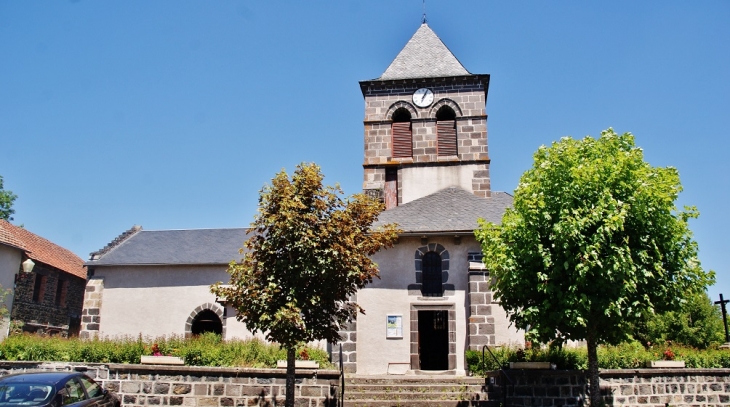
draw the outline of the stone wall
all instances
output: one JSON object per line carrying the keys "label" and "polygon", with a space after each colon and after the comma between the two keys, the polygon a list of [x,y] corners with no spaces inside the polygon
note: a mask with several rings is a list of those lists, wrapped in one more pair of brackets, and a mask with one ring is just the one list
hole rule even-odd
{"label": "stone wall", "polygon": [[[396,166],[400,168],[422,165],[443,166],[469,164],[479,164],[472,175],[473,181],[465,189],[471,188],[480,197],[490,197],[489,162],[487,135],[486,93],[489,78],[480,74],[462,77],[421,79],[416,80],[378,81],[360,82],[365,101],[364,140],[364,176],[363,189],[383,189],[385,166]],[[407,109],[411,114],[412,154],[407,157],[394,157],[391,126],[393,113],[400,108]],[[455,119],[457,150],[457,155],[439,155],[436,114],[441,106],[450,106],[456,115]],[[412,102],[413,91],[426,86],[434,92],[434,104],[423,108],[417,107]],[[399,203],[406,203],[408,199],[402,199],[399,193]],[[399,187],[403,180],[399,173]]]}
{"label": "stone wall", "polygon": [[345,329],[339,332],[341,340],[339,344],[335,345],[329,345],[332,363],[339,366],[340,360],[340,345],[342,350],[342,360],[343,370],[348,373],[356,373],[357,369],[357,325],[356,321],[352,321],[345,326]]}
{"label": "stone wall", "polygon": [[[32,332],[40,331],[48,333],[56,333],[64,335],[77,335],[81,316],[86,280],[62,271],[45,263],[37,262],[32,273],[19,272],[17,276],[13,305],[10,316],[11,321],[19,320],[25,324],[24,330]],[[43,286],[39,292],[39,297],[34,301],[34,291],[36,280],[41,278],[45,279]],[[59,291],[59,284],[63,285]]]}
{"label": "stone wall", "polygon": [[[110,364],[89,364],[46,362],[0,362],[0,368],[3,374],[36,371],[83,371],[102,385],[119,396],[123,406],[186,406],[190,407],[239,406],[283,406],[285,399],[285,369],[220,368],[179,366],[181,367]],[[339,372],[330,370],[301,370],[297,371],[295,407],[321,407],[337,405],[339,382]]]}
{"label": "stone wall", "polygon": [[[627,406],[631,407],[648,406],[730,406],[730,369],[625,369],[621,370],[604,370],[600,371],[601,392],[607,406]],[[490,390],[507,390],[508,405],[521,406],[580,406],[587,405],[588,393],[588,382],[586,373],[581,371],[521,370],[506,370],[514,386],[510,386],[499,372],[490,372],[487,379]]]}
{"label": "stone wall", "polygon": [[492,293],[489,287],[489,275],[487,271],[472,271],[470,270],[468,274],[469,282],[469,289],[468,294],[469,298],[468,341],[468,349],[473,350],[481,350],[484,345],[496,345],[495,328],[495,322],[492,312]]}
{"label": "stone wall", "polygon": [[80,337],[85,339],[92,338],[99,333],[100,327],[100,312],[103,295],[104,285],[104,279],[99,277],[93,277],[88,280],[85,288],[85,292],[83,300],[83,311],[81,328],[80,333]]}
{"label": "stone wall", "polygon": [[602,392],[607,403],[616,406],[626,406],[667,405],[674,406],[681,405],[730,406],[730,369],[639,369],[637,370],[606,370],[601,372],[601,384]]}

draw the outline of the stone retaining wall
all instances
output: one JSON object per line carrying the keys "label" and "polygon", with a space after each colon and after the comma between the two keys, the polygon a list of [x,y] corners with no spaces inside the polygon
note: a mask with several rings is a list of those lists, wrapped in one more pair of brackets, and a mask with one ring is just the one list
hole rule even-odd
{"label": "stone retaining wall", "polygon": [[618,406],[631,406],[664,405],[677,406],[685,405],[718,406],[730,406],[730,369],[645,369],[627,370],[607,370],[601,371],[601,389],[607,404]]}
{"label": "stone retaining wall", "polygon": [[[607,406],[726,406],[730,406],[730,369],[619,369],[615,370],[601,370],[600,375],[602,395]],[[507,386],[508,404],[518,406],[580,406],[587,405],[588,391],[588,383],[586,371],[525,370],[515,369],[506,371],[515,386]],[[497,372],[489,372],[488,381],[491,388],[505,390],[503,383],[509,383]]]}
{"label": "stone retaining wall", "polygon": [[[105,388],[118,394],[124,406],[184,406],[188,407],[243,406],[283,406],[285,399],[285,371],[281,369],[223,368],[178,366],[155,366],[112,364],[92,364],[45,362],[5,362],[0,362],[0,374],[39,371],[83,371],[98,382]],[[339,372],[331,370],[306,370],[298,369],[297,373],[295,406],[300,407],[324,407],[337,405],[339,381]]]}

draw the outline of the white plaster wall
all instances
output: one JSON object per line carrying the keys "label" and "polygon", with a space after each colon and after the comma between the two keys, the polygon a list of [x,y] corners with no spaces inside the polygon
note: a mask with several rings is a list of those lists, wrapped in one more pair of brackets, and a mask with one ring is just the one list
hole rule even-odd
{"label": "white plaster wall", "polygon": [[[357,374],[388,374],[388,363],[395,363],[410,364],[410,300],[406,290],[402,290],[382,288],[365,288],[358,293],[358,302],[366,311],[365,315],[358,315],[357,324]],[[403,337],[399,339],[386,339],[386,315],[403,315]]]}
{"label": "white plaster wall", "polygon": [[22,251],[12,247],[0,244],[0,285],[3,290],[9,290],[3,302],[8,312],[6,316],[2,318],[2,324],[0,327],[0,340],[6,337],[9,329],[9,314],[12,307],[14,295],[14,286],[15,276],[19,271],[22,258]]}
{"label": "white plaster wall", "polygon": [[502,345],[523,347],[525,342],[524,334],[524,330],[517,330],[514,326],[510,324],[506,311],[500,306],[498,302],[494,302],[492,303],[498,307],[493,307],[493,315],[495,323],[495,341],[497,345]]}
{"label": "white plaster wall", "polygon": [[[104,278],[104,287],[101,307],[100,334],[110,336],[141,335],[154,337],[165,335],[185,335],[185,322],[197,306],[207,303],[214,303],[215,297],[210,291],[210,285],[218,281],[230,281],[225,266],[139,266],[135,267],[97,267],[94,276]],[[229,312],[225,322],[226,326],[226,339],[251,337],[250,333],[241,322],[236,321],[235,314]]]}
{"label": "white plaster wall", "polygon": [[[481,250],[477,242],[472,237],[463,237],[460,244],[455,244],[453,237],[431,237],[428,242],[441,244],[449,253],[449,277],[445,284],[454,284],[455,293],[437,301],[419,299],[420,295],[408,295],[407,286],[416,283],[415,271],[415,253],[417,248],[422,246],[420,238],[403,238],[392,248],[375,254],[372,259],[379,265],[381,279],[374,282],[358,292],[357,301],[366,311],[366,315],[359,315],[357,321],[357,374],[387,374],[389,363],[401,363],[410,364],[410,317],[411,305],[435,304],[453,304],[456,312],[456,353],[457,359],[456,372],[463,374],[465,370],[464,355],[467,338],[468,301],[466,294],[468,283],[468,260],[467,253]],[[403,315],[403,339],[386,339],[386,316],[392,314]]]}
{"label": "white plaster wall", "polygon": [[474,171],[479,169],[477,164],[465,165],[429,167],[407,167],[402,169],[401,187],[402,197],[402,204],[406,203],[431,194],[448,187],[455,186],[459,186],[468,191],[472,191],[472,181],[474,177]]}

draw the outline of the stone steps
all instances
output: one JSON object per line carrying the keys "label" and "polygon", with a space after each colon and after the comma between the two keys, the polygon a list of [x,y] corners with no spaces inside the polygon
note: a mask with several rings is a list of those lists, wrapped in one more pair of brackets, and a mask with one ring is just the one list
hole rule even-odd
{"label": "stone steps", "polygon": [[448,400],[421,400],[417,401],[399,400],[390,400],[386,401],[380,400],[368,400],[348,401],[346,400],[344,404],[348,407],[497,407],[501,406],[501,402],[496,400],[488,401],[470,401]]}
{"label": "stone steps", "polygon": [[498,407],[500,402],[493,393],[490,401],[490,395],[484,386],[484,379],[480,378],[445,376],[402,376],[398,377],[388,376],[370,377],[351,377],[346,379],[344,403],[346,407],[389,407],[393,406],[408,407]]}

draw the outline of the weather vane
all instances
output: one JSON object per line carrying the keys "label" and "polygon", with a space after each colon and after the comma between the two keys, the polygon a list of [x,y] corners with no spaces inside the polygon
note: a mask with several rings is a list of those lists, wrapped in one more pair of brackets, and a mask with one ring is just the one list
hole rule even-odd
{"label": "weather vane", "polygon": [[426,2],[427,1],[423,0],[423,11],[422,20],[422,24],[426,24],[427,23],[426,12]]}

